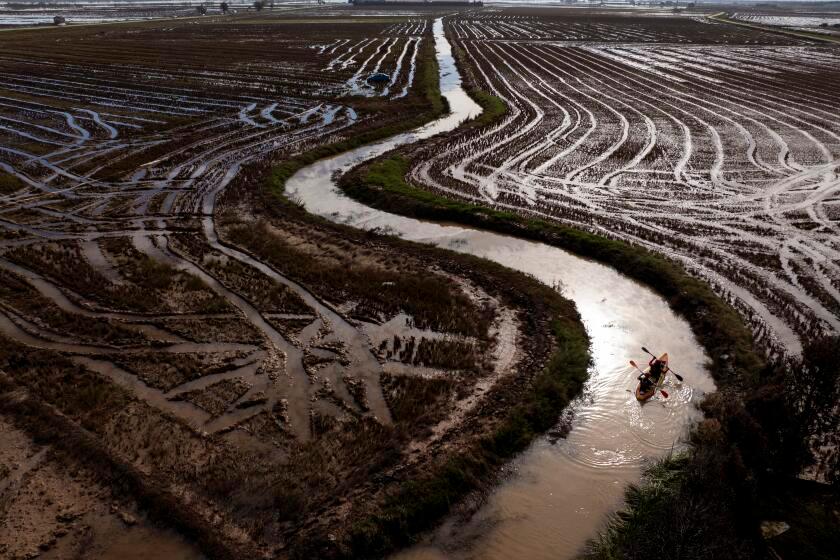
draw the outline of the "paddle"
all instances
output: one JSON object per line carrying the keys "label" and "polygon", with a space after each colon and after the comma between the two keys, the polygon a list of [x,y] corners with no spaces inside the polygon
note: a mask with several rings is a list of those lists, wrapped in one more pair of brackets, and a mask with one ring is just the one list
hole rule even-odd
{"label": "paddle", "polygon": [[[645,373],[644,371],[639,368],[635,361],[631,360],[630,359],[630,364],[644,375]],[[659,389],[659,390],[665,398],[669,397],[668,393],[664,390],[660,388]]]}
{"label": "paddle", "polygon": [[[683,377],[674,371],[668,366],[668,371],[674,375],[680,382],[684,381]],[[659,358],[647,349],[644,347],[642,347],[642,350],[657,359]]]}

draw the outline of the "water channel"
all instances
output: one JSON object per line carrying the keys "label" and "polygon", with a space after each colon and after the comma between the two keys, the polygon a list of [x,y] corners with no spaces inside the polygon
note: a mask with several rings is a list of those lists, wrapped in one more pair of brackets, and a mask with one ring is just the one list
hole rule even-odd
{"label": "water channel", "polygon": [[[347,198],[339,191],[333,178],[359,164],[401,146],[450,130],[482,111],[465,93],[441,19],[437,19],[433,28],[440,73],[441,92],[449,102],[451,113],[423,127],[314,164],[300,171],[287,182],[287,193],[301,201],[309,211],[361,229],[377,229],[411,240],[483,257],[528,274],[561,291],[576,303],[592,340],[593,368],[583,396],[570,405],[574,414],[573,427],[566,439],[540,438],[508,466],[504,480],[468,521],[453,516],[417,545],[395,556],[395,560],[480,559],[571,559],[620,505],[625,485],[638,481],[644,463],[679,447],[688,426],[699,415],[694,405],[700,397],[716,388],[706,369],[707,358],[684,320],[673,313],[662,299],[650,290],[610,268],[550,246],[479,230],[416,220],[372,209]],[[657,352],[670,352],[673,367],[685,377],[685,383],[667,385],[669,399],[658,396],[641,406],[630,391],[635,387],[636,375],[627,360],[645,361],[642,344]]]}

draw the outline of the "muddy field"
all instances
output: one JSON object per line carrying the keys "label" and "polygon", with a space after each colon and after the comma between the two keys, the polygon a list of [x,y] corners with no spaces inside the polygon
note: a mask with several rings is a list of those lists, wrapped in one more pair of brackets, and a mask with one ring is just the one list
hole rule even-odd
{"label": "muddy field", "polygon": [[94,472],[69,462],[51,447],[37,443],[26,433],[18,429],[6,418],[0,417],[0,514],[4,522],[0,526],[0,554],[4,558],[31,558],[35,557],[80,559],[95,557],[105,559],[134,559],[162,557],[178,560],[198,560],[201,556],[194,548],[173,532],[161,529],[149,523],[132,501],[116,495],[107,487],[100,484]]}
{"label": "muddy field", "polygon": [[[393,547],[373,527],[404,537],[417,528],[400,526],[413,504],[393,504],[419,477],[452,468],[449,483],[470,470],[451,462],[523,447],[507,420],[525,415],[517,405],[535,394],[536,375],[561,368],[551,360],[561,325],[578,334],[577,359],[587,361],[577,312],[554,291],[522,275],[480,260],[345,227],[305,213],[301,201],[284,197],[277,187],[300,154],[339,144],[349,147],[436,116],[438,77],[432,33],[433,8],[388,11],[329,6],[119,24],[3,31],[0,37],[0,555],[11,558],[120,558],[149,546],[174,558],[330,557]],[[774,349],[795,350],[803,337],[840,328],[839,50],[817,42],[668,12],[490,8],[451,15],[443,21],[469,85],[494,95],[510,108],[498,121],[446,134],[413,150],[409,179],[439,193],[565,222],[661,251],[710,281],[752,321],[758,335]],[[578,380],[529,411],[528,423],[553,425],[557,407],[575,395]],[[415,512],[426,523],[447,510],[448,493],[440,491]]]}
{"label": "muddy field", "polygon": [[450,135],[417,154],[409,176],[415,183],[448,195],[561,221],[652,248],[682,262],[692,272],[708,280],[752,322],[759,337],[775,349],[799,350],[801,340],[817,333],[840,330],[840,122],[838,118],[840,50],[824,43],[713,22],[702,18],[657,14],[586,14],[573,10],[507,9],[453,17],[447,22],[463,67],[473,85],[500,98],[510,109],[498,123]]}
{"label": "muddy field", "polygon": [[[172,558],[198,555],[179,538],[146,522],[164,519],[213,558],[306,555],[316,548],[330,555],[342,547],[356,520],[374,513],[389,492],[495,428],[547,361],[554,345],[550,322],[558,310],[574,322],[575,309],[533,280],[459,257],[322,222],[268,191],[270,166],[303,151],[423,116],[428,107],[420,76],[435,75],[430,20],[416,11],[403,16],[346,20],[268,15],[6,32],[0,34],[0,405],[4,440],[0,459],[0,553],[6,558],[115,556],[136,548],[118,535],[170,550]],[[364,79],[375,71],[388,73],[388,82],[373,88]],[[75,497],[80,486],[93,488],[84,499]]]}
{"label": "muddy field", "polygon": [[836,5],[826,4],[823,9],[816,9],[820,6],[801,7],[794,5],[789,8],[785,6],[753,6],[727,14],[732,20],[792,32],[814,34],[831,39],[840,39],[840,11]]}

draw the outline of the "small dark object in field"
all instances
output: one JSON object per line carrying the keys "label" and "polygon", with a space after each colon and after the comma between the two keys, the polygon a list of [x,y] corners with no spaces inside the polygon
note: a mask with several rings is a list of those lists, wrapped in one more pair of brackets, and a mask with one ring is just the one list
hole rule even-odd
{"label": "small dark object in field", "polygon": [[65,17],[61,16],[55,16],[53,20],[54,25],[65,25],[66,21]]}
{"label": "small dark object in field", "polygon": [[382,84],[390,82],[390,75],[383,73],[379,72],[373,74],[367,78],[367,82],[371,84]]}

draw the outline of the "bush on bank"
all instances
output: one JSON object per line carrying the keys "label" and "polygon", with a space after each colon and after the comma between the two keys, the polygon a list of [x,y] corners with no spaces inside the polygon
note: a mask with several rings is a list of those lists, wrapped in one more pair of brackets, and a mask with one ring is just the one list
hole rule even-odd
{"label": "bush on bank", "polygon": [[[840,336],[812,341],[801,358],[766,368],[763,381],[743,394],[728,389],[709,396],[702,406],[706,418],[691,432],[691,448],[686,454],[664,460],[647,470],[643,484],[627,489],[624,510],[615,515],[584,556],[588,560],[639,559],[643,558],[744,559],[766,557],[769,547],[782,558],[833,558],[840,543],[836,514],[840,501],[837,492],[840,473],[836,451],[823,456],[816,466],[830,485],[796,479],[798,474],[813,461],[811,452],[813,439],[835,451],[840,442],[837,403],[840,399]],[[759,530],[761,520],[786,521],[791,530],[765,543]]]}

